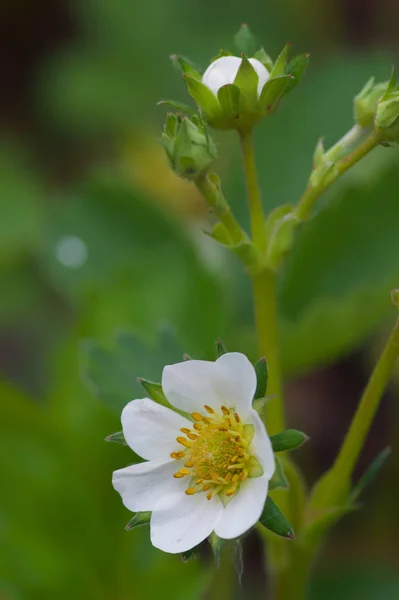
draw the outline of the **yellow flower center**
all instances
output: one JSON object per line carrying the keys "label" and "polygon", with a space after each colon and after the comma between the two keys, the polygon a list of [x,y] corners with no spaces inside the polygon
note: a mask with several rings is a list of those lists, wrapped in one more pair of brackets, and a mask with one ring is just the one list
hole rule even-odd
{"label": "yellow flower center", "polygon": [[205,405],[207,416],[194,412],[192,416],[195,422],[192,429],[182,427],[181,431],[185,436],[178,436],[176,441],[184,447],[184,451],[174,452],[170,456],[175,459],[184,461],[184,466],[174,474],[175,478],[191,477],[190,483],[186,491],[187,496],[203,491],[207,493],[209,501],[214,494],[221,494],[222,499],[231,497],[238,491],[241,484],[247,477],[256,477],[263,474],[263,470],[257,458],[250,453],[250,447],[254,434],[254,426],[250,424],[243,424],[237,412],[224,406],[221,407],[221,413],[216,412],[211,406]]}

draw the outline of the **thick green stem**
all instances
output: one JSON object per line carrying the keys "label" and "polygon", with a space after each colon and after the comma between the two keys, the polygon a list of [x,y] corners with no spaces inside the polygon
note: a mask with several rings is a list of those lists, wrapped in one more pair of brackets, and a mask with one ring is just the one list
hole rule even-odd
{"label": "thick green stem", "polygon": [[374,370],[362,397],[354,418],[351,424],[332,470],[335,482],[349,482],[355,466],[364,444],[382,397],[384,391],[388,383],[397,360],[399,356],[399,319],[398,319],[384,350]]}
{"label": "thick green stem", "polygon": [[336,168],[334,176],[327,181],[323,181],[319,186],[313,186],[310,181],[300,201],[295,210],[296,217],[301,220],[307,220],[316,201],[331,184],[363,158],[380,143],[380,138],[378,132],[374,132],[369,136],[356,148],[348,155],[336,162]]}
{"label": "thick green stem", "polygon": [[195,182],[197,188],[215,214],[225,227],[233,244],[237,244],[245,239],[245,235],[243,231],[233,215],[231,210],[219,187],[212,181],[210,179],[208,174],[201,177]]}

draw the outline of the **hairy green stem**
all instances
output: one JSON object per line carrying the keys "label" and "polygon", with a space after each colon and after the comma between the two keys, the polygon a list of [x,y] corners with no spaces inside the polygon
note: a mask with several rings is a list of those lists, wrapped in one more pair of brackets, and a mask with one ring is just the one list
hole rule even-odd
{"label": "hairy green stem", "polygon": [[313,186],[310,181],[295,210],[296,217],[301,220],[307,220],[316,201],[325,191],[331,184],[363,158],[380,143],[380,138],[378,132],[374,131],[356,148],[349,154],[336,162],[336,169],[333,177],[317,186]]}

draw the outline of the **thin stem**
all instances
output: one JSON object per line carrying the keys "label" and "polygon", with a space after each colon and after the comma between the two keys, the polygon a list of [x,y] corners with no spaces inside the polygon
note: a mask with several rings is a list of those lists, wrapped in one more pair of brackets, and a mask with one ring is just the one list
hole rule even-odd
{"label": "thin stem", "polygon": [[195,183],[197,188],[206,201],[218,218],[224,225],[228,233],[233,244],[237,244],[245,239],[245,234],[236,220],[221,190],[210,178],[208,174],[198,179]]}
{"label": "thin stem", "polygon": [[[267,360],[269,377],[268,384],[268,394],[276,397],[266,405],[265,418],[269,434],[276,433],[284,428],[284,415],[282,397],[281,372],[280,368],[277,311],[276,284],[276,274],[267,269],[263,270],[252,275],[255,319],[258,342],[258,351],[260,356],[264,356]],[[257,173],[251,131],[240,136],[246,182],[253,242],[260,252],[264,255],[267,243],[265,229],[265,221]]]}
{"label": "thin stem", "polygon": [[275,396],[266,404],[265,415],[265,422],[270,436],[284,429],[284,410],[282,398],[282,390],[279,349],[277,311],[276,284],[276,273],[266,269],[252,276],[256,327],[258,339],[258,348],[259,356],[266,358],[268,366],[268,385],[267,392],[268,396]]}
{"label": "thin stem", "polygon": [[334,478],[337,481],[348,481],[352,474],[378,408],[384,391],[388,383],[395,365],[396,361],[399,356],[399,317],[383,352],[374,370],[362,397],[354,418],[351,424],[333,468]]}
{"label": "thin stem", "polygon": [[380,143],[379,132],[374,132],[369,136],[356,148],[348,155],[337,162],[334,176],[326,182],[322,182],[319,186],[313,186],[310,181],[295,211],[296,216],[301,220],[306,220],[309,216],[312,209],[316,201],[332,183],[363,158]]}
{"label": "thin stem", "polygon": [[265,221],[259,185],[252,139],[252,131],[240,134],[241,145],[246,181],[248,201],[249,202],[251,227],[253,242],[262,254],[265,252],[267,243],[265,229]]}

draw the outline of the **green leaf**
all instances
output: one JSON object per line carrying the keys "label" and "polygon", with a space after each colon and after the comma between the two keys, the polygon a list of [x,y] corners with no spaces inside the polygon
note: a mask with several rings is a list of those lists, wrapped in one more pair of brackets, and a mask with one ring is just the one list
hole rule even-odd
{"label": "green leaf", "polygon": [[275,471],[272,477],[269,482],[269,491],[279,488],[288,489],[289,485],[287,480],[285,476],[283,466],[281,460],[275,456]]}
{"label": "green leaf", "polygon": [[196,113],[195,109],[194,109],[188,105],[177,101],[171,100],[163,100],[158,102],[158,105],[162,105],[169,106],[180,112],[184,113],[185,115],[192,116]]}
{"label": "green leaf", "polygon": [[138,381],[137,375],[143,373],[154,377],[159,377],[164,365],[180,361],[181,351],[175,341],[171,342],[168,332],[160,337],[158,347],[152,347],[129,333],[120,334],[116,337],[113,349],[109,350],[96,342],[92,341],[85,342],[82,347],[82,362],[84,378],[91,390],[111,408],[118,413],[131,399],[143,397],[140,381],[148,392],[153,394],[157,401],[166,406],[170,406],[157,384],[153,384],[151,381],[142,379]]}
{"label": "green leaf", "polygon": [[290,62],[287,67],[286,72],[294,77],[291,79],[284,93],[290,93],[298,84],[304,75],[307,69],[309,62],[310,54],[302,54],[294,57]]}
{"label": "green leaf", "polygon": [[225,116],[232,119],[237,118],[239,114],[240,106],[240,96],[241,92],[238,86],[234,84],[228,84],[221,87],[218,92],[218,97],[220,105]]}
{"label": "green leaf", "polygon": [[387,460],[391,453],[391,448],[388,447],[380,452],[368,468],[354,488],[351,494],[351,498],[353,502],[363,493],[364,489],[372,483],[375,479]]}
{"label": "green leaf", "polygon": [[124,437],[124,435],[122,431],[121,432],[117,432],[109,435],[105,438],[105,441],[120,444],[126,446],[128,446]]}
{"label": "green leaf", "polygon": [[226,349],[221,339],[219,338],[216,342],[216,350],[217,358],[218,358],[223,355],[226,354]]}
{"label": "green leaf", "polygon": [[256,400],[262,398],[266,395],[268,375],[268,370],[266,360],[265,358],[260,358],[256,363],[254,367],[255,369],[257,380],[257,386],[253,400]]}
{"label": "green leaf", "polygon": [[290,524],[273,501],[269,495],[266,500],[264,508],[259,521],[262,525],[277,535],[289,539],[295,539],[295,534]]}
{"label": "green leaf", "polygon": [[300,447],[310,438],[300,431],[289,429],[269,437],[272,444],[273,452],[279,452],[293,450]]}
{"label": "green leaf", "polygon": [[244,53],[250,57],[254,55],[257,47],[257,43],[255,38],[246,23],[243,23],[240,29],[235,36],[234,41],[237,49],[239,53]]}
{"label": "green leaf", "polygon": [[124,530],[129,531],[135,528],[140,526],[149,524],[150,522],[151,516],[151,512],[137,512],[133,517],[126,526]]}

